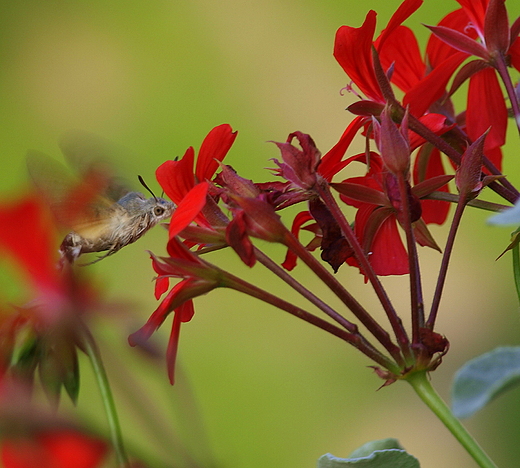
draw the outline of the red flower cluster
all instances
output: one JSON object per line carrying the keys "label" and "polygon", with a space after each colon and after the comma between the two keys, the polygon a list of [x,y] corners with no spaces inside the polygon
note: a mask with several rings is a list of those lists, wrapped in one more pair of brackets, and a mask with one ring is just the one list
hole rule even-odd
{"label": "red flower cluster", "polygon": [[[222,163],[236,136],[227,124],[214,128],[205,139],[194,170],[194,151],[191,147],[180,161],[167,161],[157,169],[157,179],[165,191],[178,206],[169,226],[168,258],[151,257],[157,275],[156,298],[168,292],[170,277],[182,280],[169,291],[143,328],[130,337],[131,345],[146,339],[162,324],[169,313],[176,312],[167,356],[171,382],[181,322],[189,321],[194,313],[192,299],[217,287],[233,287],[274,303],[270,296],[240,282],[202,258],[202,254],[230,246],[250,268],[259,260],[351,332],[348,339],[361,349],[364,345],[355,326],[338,317],[295,283],[288,274],[299,258],[306,262],[356,314],[400,365],[413,353],[424,367],[434,368],[431,357],[446,350],[448,343],[433,332],[437,305],[436,298],[429,320],[425,320],[415,243],[441,251],[426,225],[446,222],[450,201],[460,204],[453,224],[456,228],[463,209],[487,184],[508,202],[514,202],[520,194],[500,173],[508,112],[498,79],[503,81],[516,116],[520,116],[517,99],[506,68],[511,64],[518,69],[520,63],[519,20],[510,27],[503,0],[459,1],[461,8],[446,15],[432,31],[423,60],[413,31],[402,24],[420,7],[422,0],[404,0],[381,33],[375,38],[376,12],[370,11],[361,27],[342,26],[335,35],[334,56],[364,97],[347,108],[356,116],[332,149],[322,156],[311,136],[296,131],[284,143],[276,143],[281,154],[272,173],[284,180],[258,184],[243,178]],[[356,266],[372,284],[392,324],[401,351],[397,350],[359,304],[306,254],[319,247],[322,259],[336,271],[344,264]],[[399,275],[409,273],[412,286],[412,338],[411,343],[378,279],[379,275]],[[282,270],[253,245],[251,237],[284,244],[289,249]],[[288,206],[306,201],[307,209],[296,216],[290,232],[283,226],[277,212]],[[469,80],[467,108],[457,113],[451,98]],[[346,156],[352,139],[361,133],[366,140],[366,152]],[[360,162],[364,174],[333,182],[344,168]],[[330,190],[338,191],[340,200],[355,209],[355,219],[351,226]],[[447,185],[455,176],[444,171],[455,167],[458,195],[449,193]],[[297,240],[303,228],[313,235],[305,248]],[[442,268],[438,288],[440,298],[445,272]],[[396,99],[394,86],[404,94],[401,100]],[[362,350],[373,358],[376,354],[370,347]],[[441,161],[441,152],[448,156],[449,163]],[[429,347],[430,342],[443,342],[442,346]],[[446,265],[452,248],[447,246]],[[222,171],[211,180],[219,166]]]}

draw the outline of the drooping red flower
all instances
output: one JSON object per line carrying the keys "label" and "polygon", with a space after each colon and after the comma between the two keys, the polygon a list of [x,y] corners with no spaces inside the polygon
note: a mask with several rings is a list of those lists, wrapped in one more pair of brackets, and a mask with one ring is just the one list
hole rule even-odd
{"label": "drooping red flower", "polygon": [[[373,41],[373,35],[375,28],[375,12],[369,12],[363,26],[357,29],[344,26],[338,30],[335,43],[335,57],[352,79],[373,103],[364,100],[349,107],[352,112],[362,115],[375,115],[379,117],[384,104],[375,75],[370,48],[373,44],[377,51],[383,69],[387,72],[391,82],[404,91],[403,105],[435,134],[442,135],[453,126],[456,118],[450,100],[445,100],[448,81],[468,54],[461,52],[432,35],[428,44],[426,54],[426,61],[423,61],[414,32],[400,24],[419,7],[422,2],[409,0],[402,3],[378,38]],[[411,145],[413,149],[419,148],[420,159],[416,159],[415,165],[419,164],[422,168],[414,167],[414,173],[421,182],[425,178],[442,174],[442,164],[438,151],[424,151],[419,147],[427,142],[410,132]],[[343,168],[345,163],[340,152],[350,143],[351,133],[350,129],[361,128],[363,116],[356,119],[332,150],[323,157],[323,161],[334,157],[334,170]],[[429,202],[424,205],[425,211],[424,221],[442,223],[446,220],[450,204],[444,202]],[[446,16],[440,23],[443,27],[453,27],[472,39],[477,35],[472,31],[467,32],[467,17],[461,9]],[[371,44],[360,47],[357,42],[360,35],[364,43]],[[327,163],[324,172],[331,173],[332,163]],[[440,190],[448,190],[444,187]]]}
{"label": "drooping red flower", "polygon": [[174,286],[162,300],[159,306],[140,329],[129,336],[129,344],[134,347],[144,342],[159,328],[170,314],[174,311],[174,318],[167,353],[167,360],[168,372],[171,383],[174,384],[174,377],[175,363],[180,332],[180,324],[191,320],[194,314],[192,298],[205,294],[218,286],[215,280],[212,269],[203,262],[175,237],[168,242],[168,257],[160,259],[152,255],[152,262],[154,270],[158,273],[158,280],[161,284],[160,289],[156,289],[156,298],[168,291],[170,278],[178,278],[182,280]]}
{"label": "drooping red flower", "polygon": [[[453,23],[430,28],[436,36],[450,46],[478,58],[463,67],[455,79],[458,86],[469,77],[469,86],[466,115],[466,132],[473,142],[488,129],[490,129],[485,145],[486,156],[500,169],[501,165],[501,154],[500,147],[504,144],[507,126],[507,110],[494,67],[499,68],[498,61],[505,67],[509,55],[515,56],[520,47],[518,39],[518,28],[510,29],[504,0],[482,0],[476,1],[458,0],[461,7],[461,14],[465,16],[467,26],[464,31],[460,31],[461,22],[457,26]],[[469,36],[464,33],[468,30],[473,33]]]}

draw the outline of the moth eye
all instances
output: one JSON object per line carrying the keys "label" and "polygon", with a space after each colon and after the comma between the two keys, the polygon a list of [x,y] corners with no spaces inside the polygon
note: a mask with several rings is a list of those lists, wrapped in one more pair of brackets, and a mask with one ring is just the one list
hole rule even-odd
{"label": "moth eye", "polygon": [[165,210],[164,208],[160,206],[156,206],[154,209],[154,214],[157,216],[162,216],[160,215],[164,214]]}

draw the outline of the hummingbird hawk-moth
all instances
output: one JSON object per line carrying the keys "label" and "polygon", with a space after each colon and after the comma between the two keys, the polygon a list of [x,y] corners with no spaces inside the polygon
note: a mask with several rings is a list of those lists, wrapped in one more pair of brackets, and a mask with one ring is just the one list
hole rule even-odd
{"label": "hummingbird hawk-moth", "polygon": [[27,156],[28,171],[37,188],[48,203],[57,223],[70,231],[64,238],[59,249],[61,267],[67,262],[72,263],[82,254],[91,253],[106,252],[95,260],[85,265],[93,264],[117,252],[125,246],[138,240],[152,227],[171,216],[174,210],[174,204],[170,201],[155,196],[139,176],[140,183],[152,194],[152,198],[147,198],[141,192],[130,191],[120,184],[111,176],[106,164],[99,159],[99,150],[107,144],[97,137],[81,134],[80,138],[75,137],[62,144],[62,150],[71,162],[78,166],[78,155],[83,156],[91,149],[95,150],[93,155],[87,155],[88,163],[80,164],[79,177],[75,177],[62,165],[45,154],[33,151],[29,152]]}

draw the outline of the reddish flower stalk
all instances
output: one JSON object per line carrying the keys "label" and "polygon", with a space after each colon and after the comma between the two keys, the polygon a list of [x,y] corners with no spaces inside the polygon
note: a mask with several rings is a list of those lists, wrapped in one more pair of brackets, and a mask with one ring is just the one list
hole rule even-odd
{"label": "reddish flower stalk", "polygon": [[480,169],[482,165],[484,143],[487,133],[479,138],[476,142],[469,146],[462,158],[461,165],[457,172],[456,180],[459,191],[459,200],[457,204],[457,208],[452,221],[441,264],[436,287],[429,316],[426,324],[426,328],[433,330],[438,312],[447,273],[449,263],[457,231],[466,205],[478,195],[484,187],[494,180],[494,176],[487,176],[482,179]]}
{"label": "reddish flower stalk", "polygon": [[400,365],[404,364],[398,348],[392,342],[388,334],[343,286],[322,266],[294,237],[288,230],[284,242],[287,247],[297,254],[300,259],[310,268],[352,312],[374,336],[389,352]]}
{"label": "reddish flower stalk", "polygon": [[266,291],[235,276],[228,273],[224,277],[223,285],[257,298],[308,322],[338,337],[351,344],[370,358],[391,372],[396,373],[398,368],[394,363],[378,351],[367,341],[363,337],[356,328],[349,327],[352,331],[346,332],[341,329],[278,297]]}
{"label": "reddish flower stalk", "polygon": [[353,231],[333,197],[328,189],[318,184],[318,192],[324,202],[334,215],[353,250],[361,266],[363,273],[366,274],[374,289],[385,311],[403,354],[408,358],[410,357],[410,342],[402,323],[378,277],[375,273]]}
{"label": "reddish flower stalk", "polygon": [[420,330],[424,325],[424,305],[418,255],[416,245],[416,241],[412,227],[411,217],[412,219],[409,197],[408,184],[401,173],[398,177],[399,190],[402,206],[402,218],[403,226],[406,236],[410,275],[410,291],[412,327],[412,343],[415,344],[419,342],[419,334]]}

